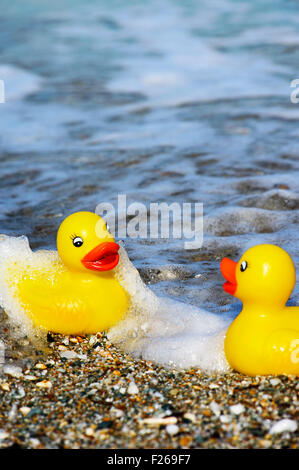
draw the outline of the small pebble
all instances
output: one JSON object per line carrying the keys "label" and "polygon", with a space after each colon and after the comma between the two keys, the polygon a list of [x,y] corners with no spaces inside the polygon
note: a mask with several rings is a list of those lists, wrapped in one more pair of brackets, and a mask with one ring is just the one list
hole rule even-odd
{"label": "small pebble", "polygon": [[260,441],[261,445],[265,448],[267,448],[271,447],[272,443],[271,440],[264,439]]}
{"label": "small pebble", "polygon": [[1,389],[4,391],[10,392],[8,391],[10,391],[10,387],[8,383],[5,382],[1,384]]}
{"label": "small pebble", "polygon": [[281,380],[277,378],[272,378],[274,379],[270,379],[270,383],[272,386],[276,386],[280,384],[281,382]]}
{"label": "small pebble", "polygon": [[32,447],[36,448],[36,447],[40,446],[40,442],[39,439],[35,438],[31,438],[29,441],[29,445]]}
{"label": "small pebble", "polygon": [[101,357],[109,359],[112,359],[113,358],[112,354],[108,351],[104,350],[100,350],[99,352]]}
{"label": "small pebble", "polygon": [[19,409],[19,410],[25,418],[28,415],[31,410],[31,408],[26,406],[24,406]]}
{"label": "small pebble", "polygon": [[185,419],[187,419],[192,422],[196,422],[196,416],[192,413],[185,413],[184,416]]}
{"label": "small pebble", "polygon": [[95,344],[98,340],[96,335],[92,335],[89,339],[89,343],[91,346]]}
{"label": "small pebble", "polygon": [[51,382],[46,380],[42,380],[44,381],[38,382],[37,381],[36,386],[40,388],[50,389],[52,386]]}
{"label": "small pebble", "polygon": [[3,368],[3,372],[8,375],[18,378],[22,377],[23,376],[22,369],[21,367],[15,365],[11,365],[6,364]]}
{"label": "small pebble", "polygon": [[237,405],[230,406],[230,410],[232,414],[236,415],[240,415],[241,414],[245,411],[245,407],[241,404],[235,404]]}
{"label": "small pebble", "polygon": [[231,420],[229,416],[225,415],[221,415],[220,417],[220,421],[224,424],[226,424],[230,422]]}
{"label": "small pebble", "polygon": [[94,435],[94,429],[90,427],[88,427],[85,431],[85,435],[89,437],[93,437]]}
{"label": "small pebble", "polygon": [[29,381],[39,380],[37,379],[39,378],[33,375],[25,375],[24,378],[24,380]]}
{"label": "small pebble", "polygon": [[139,390],[135,383],[136,382],[130,382],[129,387],[128,385],[127,393],[131,395],[134,395],[139,393]]}
{"label": "small pebble", "polygon": [[12,421],[15,419],[17,412],[17,405],[15,404],[13,404],[8,414],[8,418],[11,422]]}
{"label": "small pebble", "polygon": [[39,363],[38,362],[35,366],[35,368],[41,370],[45,370],[47,368],[45,364]]}
{"label": "small pebble", "polygon": [[281,420],[276,422],[271,428],[269,432],[271,434],[277,434],[285,432],[294,432],[296,431],[298,426],[297,425],[296,421],[289,419],[283,419]]}
{"label": "small pebble", "polygon": [[245,386],[243,387],[250,386],[251,382],[248,380],[242,380],[241,383],[241,385]]}
{"label": "small pebble", "polygon": [[211,389],[218,389],[219,387],[219,385],[215,384],[210,384],[209,387]]}
{"label": "small pebble", "polygon": [[113,409],[113,413],[116,418],[119,418],[123,416],[124,414],[124,412],[120,409]]}
{"label": "small pebble", "polygon": [[221,408],[216,402],[211,402],[210,407],[213,413],[218,417],[220,416]]}
{"label": "small pebble", "polygon": [[177,422],[177,418],[175,417],[170,417],[164,418],[155,417],[151,418],[147,418],[142,420],[141,422],[144,424],[152,425],[154,426],[167,425],[176,424]]}
{"label": "small pebble", "polygon": [[171,435],[176,435],[179,431],[179,427],[175,424],[170,424],[166,426],[166,431],[169,435],[173,436]]}
{"label": "small pebble", "polygon": [[70,359],[74,359],[78,358],[78,354],[74,351],[68,350],[63,350],[60,354],[61,357],[63,358]]}
{"label": "small pebble", "polygon": [[9,437],[9,434],[5,431],[2,429],[0,429],[0,441],[5,439]]}
{"label": "small pebble", "polygon": [[20,386],[16,388],[18,389],[17,390],[18,398],[23,398],[25,395],[26,394],[24,388]]}

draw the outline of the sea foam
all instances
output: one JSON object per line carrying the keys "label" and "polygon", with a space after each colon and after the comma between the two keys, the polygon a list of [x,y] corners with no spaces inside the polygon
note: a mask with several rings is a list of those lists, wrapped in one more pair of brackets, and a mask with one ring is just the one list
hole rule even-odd
{"label": "sea foam", "polygon": [[24,236],[18,237],[12,237],[4,235],[0,235],[0,305],[5,311],[8,317],[12,336],[17,339],[27,337],[34,343],[39,343],[46,337],[46,331],[42,328],[35,327],[30,317],[25,312],[17,297],[16,283],[13,279],[17,272],[21,273],[23,270],[28,272],[32,269],[38,269],[43,270],[49,263],[59,265],[59,260],[58,255],[55,251],[41,250],[34,252],[30,249],[28,238]]}
{"label": "sea foam", "polygon": [[109,330],[108,336],[111,341],[117,344],[125,351],[136,357],[141,357],[147,360],[151,360],[163,365],[178,368],[197,367],[204,371],[211,373],[217,372],[222,373],[226,372],[229,368],[224,352],[224,339],[226,330],[231,320],[230,316],[213,314],[193,306],[166,298],[157,296],[143,283],[137,270],[130,261],[125,250],[120,248],[120,261],[118,269],[118,277],[120,282],[130,295],[131,304],[125,319]]}
{"label": "sea foam", "polygon": [[22,99],[28,95],[37,91],[40,89],[42,82],[42,78],[33,73],[15,66],[8,64],[0,64],[0,78],[4,81],[5,85],[5,98],[8,103],[14,101]]}

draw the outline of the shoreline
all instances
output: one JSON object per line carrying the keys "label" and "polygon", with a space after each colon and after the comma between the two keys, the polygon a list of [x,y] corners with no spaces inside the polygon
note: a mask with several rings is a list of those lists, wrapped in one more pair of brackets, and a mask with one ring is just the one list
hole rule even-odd
{"label": "shoreline", "polygon": [[248,377],[235,372],[207,375],[196,369],[178,370],[168,369],[144,360],[136,360],[121,352],[102,334],[82,336],[48,335],[50,354],[22,370],[5,366],[6,373],[0,374],[0,448],[18,447],[25,448],[109,448],[127,448],[131,449],[146,448],[211,448],[298,448],[299,429],[274,433],[274,424],[286,418],[295,426],[299,384],[296,377],[284,376]]}

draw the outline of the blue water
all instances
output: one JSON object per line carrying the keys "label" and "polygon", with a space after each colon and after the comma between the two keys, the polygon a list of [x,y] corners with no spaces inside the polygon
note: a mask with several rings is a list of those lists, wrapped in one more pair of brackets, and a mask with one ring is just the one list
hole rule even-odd
{"label": "blue water", "polygon": [[[185,251],[182,240],[125,240],[125,245],[131,259],[155,291],[218,312],[228,309],[233,301],[222,290],[218,264],[223,256],[237,257],[250,245],[266,242],[277,243],[289,251],[299,269],[298,223],[299,219],[299,124],[299,106],[290,102],[290,82],[299,76],[299,9],[297,1],[239,1],[235,0],[161,1],[16,1],[1,0],[0,25],[0,77],[6,84],[6,104],[0,104],[0,231],[11,235],[26,234],[34,247],[54,248],[56,230],[63,217],[76,210],[93,210],[102,200],[116,204],[118,193],[127,194],[128,202],[202,202],[204,206],[204,241],[202,249]],[[291,302],[299,302],[298,284]]]}

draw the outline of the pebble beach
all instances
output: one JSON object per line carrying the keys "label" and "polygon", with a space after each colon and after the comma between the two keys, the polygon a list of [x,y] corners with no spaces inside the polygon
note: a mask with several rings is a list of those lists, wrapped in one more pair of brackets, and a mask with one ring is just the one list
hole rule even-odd
{"label": "pebble beach", "polygon": [[0,378],[0,448],[62,449],[125,448],[131,449],[148,448],[186,449],[199,448],[215,449],[250,448],[296,449],[299,435],[296,421],[298,417],[298,381],[294,378],[286,376],[249,377],[233,372],[222,375],[205,375],[195,368],[181,371],[160,367],[149,361],[134,360],[114,347],[103,334],[90,336],[64,337],[57,335],[48,335],[48,354],[24,367],[6,364]]}

